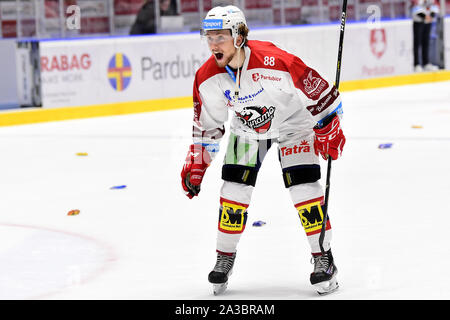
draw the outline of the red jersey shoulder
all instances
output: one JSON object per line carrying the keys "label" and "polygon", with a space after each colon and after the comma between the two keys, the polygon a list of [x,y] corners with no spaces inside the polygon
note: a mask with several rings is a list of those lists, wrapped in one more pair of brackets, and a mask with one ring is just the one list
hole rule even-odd
{"label": "red jersey shoulder", "polygon": [[214,56],[212,54],[211,57],[200,67],[196,73],[195,78],[195,79],[197,86],[200,86],[203,82],[217,74],[224,73],[226,69],[220,68],[216,65]]}
{"label": "red jersey shoulder", "polygon": [[292,54],[285,51],[277,46],[271,42],[267,41],[250,40],[247,44],[251,51],[251,57],[249,62],[248,69],[259,68],[263,68],[289,72],[289,69],[295,59],[300,59]]}
{"label": "red jersey shoulder", "polygon": [[307,65],[298,57],[283,50],[270,42],[252,40],[247,43],[252,52],[252,56],[250,60],[248,69],[257,68],[273,69],[288,72],[291,76],[295,87],[299,89],[309,98],[316,101],[320,96],[329,86],[328,82],[315,70]]}

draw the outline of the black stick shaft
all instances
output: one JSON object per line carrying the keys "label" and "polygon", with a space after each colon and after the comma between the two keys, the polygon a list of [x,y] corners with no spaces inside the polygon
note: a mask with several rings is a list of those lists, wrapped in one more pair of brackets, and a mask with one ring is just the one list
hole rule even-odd
{"label": "black stick shaft", "polygon": [[[323,245],[325,234],[328,215],[327,216],[329,197],[330,187],[331,167],[332,161],[331,157],[328,157],[327,166],[327,173],[325,191],[325,195],[324,204],[322,208],[323,214],[323,218],[321,232],[319,238],[319,244],[322,254],[326,253],[325,252]],[[339,89],[340,77],[343,47],[346,18],[347,4],[347,0],[343,0],[340,29],[340,34],[338,50],[337,65],[335,85],[337,89]]]}

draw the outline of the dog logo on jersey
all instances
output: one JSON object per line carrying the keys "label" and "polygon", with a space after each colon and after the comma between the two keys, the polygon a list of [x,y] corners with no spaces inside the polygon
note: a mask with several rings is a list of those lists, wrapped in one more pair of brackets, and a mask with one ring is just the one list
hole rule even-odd
{"label": "dog logo on jersey", "polygon": [[274,117],[275,111],[275,107],[271,106],[270,107],[262,106],[250,106],[242,108],[244,109],[240,112],[236,112],[237,117],[241,120],[243,124],[254,130],[259,133],[263,133],[267,132],[270,128],[272,120]]}
{"label": "dog logo on jersey", "polygon": [[310,99],[317,99],[316,96],[319,97],[322,92],[327,89],[329,85],[328,84],[324,79],[322,79],[318,73],[311,69],[309,69],[309,73],[307,69],[304,74],[307,74],[306,78],[303,78],[303,90]]}
{"label": "dog logo on jersey", "polygon": [[385,29],[372,29],[370,35],[370,47],[373,54],[379,59],[385,52],[387,48],[387,44],[386,35]]}

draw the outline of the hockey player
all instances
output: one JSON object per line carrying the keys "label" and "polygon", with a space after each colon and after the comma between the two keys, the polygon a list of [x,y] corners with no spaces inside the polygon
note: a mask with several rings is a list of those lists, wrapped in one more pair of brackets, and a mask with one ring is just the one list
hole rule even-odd
{"label": "hockey player", "polygon": [[211,8],[203,22],[203,35],[212,54],[196,73],[193,89],[194,116],[193,123],[193,143],[190,147],[181,174],[181,181],[184,192],[190,199],[198,195],[205,172],[219,150],[219,143],[225,131],[224,124],[227,120],[229,111],[232,115],[230,136],[222,170],[223,184],[220,193],[220,207],[216,249],[217,261],[208,278],[213,285],[215,295],[225,291],[234,264],[238,242],[246,226],[247,212],[260,167],[268,150],[274,143],[278,144],[278,150],[284,183],[289,192],[309,241],[314,262],[314,269],[310,276],[311,284],[315,285],[319,293],[330,293],[338,288],[336,277],[337,271],[330,248],[331,230],[329,219],[327,221],[322,253],[319,244],[319,237],[323,219],[323,191],[319,181],[321,175],[319,157],[336,159],[340,156],[346,139],[340,126],[340,117],[342,113],[340,94],[334,85],[326,80],[315,70],[307,65],[299,58],[279,48],[272,43],[246,39],[249,32],[243,12],[235,6]]}

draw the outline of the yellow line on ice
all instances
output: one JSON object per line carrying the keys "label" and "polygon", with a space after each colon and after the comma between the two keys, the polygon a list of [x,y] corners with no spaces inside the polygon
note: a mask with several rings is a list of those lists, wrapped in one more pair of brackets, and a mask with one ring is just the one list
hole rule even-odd
{"label": "yellow line on ice", "polygon": [[396,86],[416,84],[433,82],[446,81],[450,80],[450,71],[442,70],[443,71],[430,72],[426,72],[403,75],[399,75],[395,76],[365,79],[360,80],[346,81],[341,82],[339,89],[341,92],[358,90],[379,88]]}
{"label": "yellow line on ice", "polygon": [[[98,105],[55,108],[32,108],[12,109],[0,111],[0,126],[7,126],[74,119],[79,119],[108,116],[178,109],[185,108],[192,108],[192,96],[168,98],[161,99],[115,103]],[[339,90],[343,92],[405,85],[444,81],[450,81],[450,71],[446,70],[442,70],[434,72],[427,72],[387,77],[374,78],[341,82]]]}
{"label": "yellow line on ice", "polygon": [[0,126],[7,126],[65,120],[80,119],[107,116],[120,115],[147,112],[169,110],[192,107],[192,96],[187,97],[182,97],[139,101],[115,103],[110,104],[86,106],[55,108],[23,108],[17,111],[8,110],[0,112]]}

